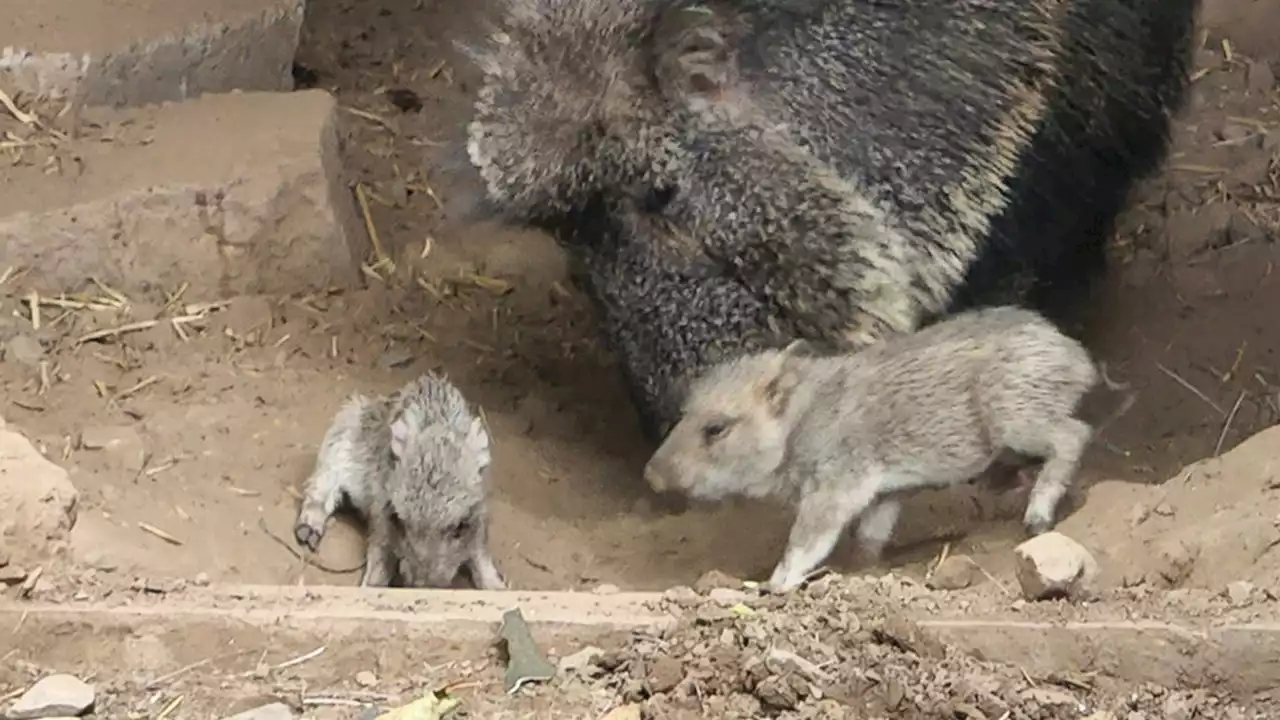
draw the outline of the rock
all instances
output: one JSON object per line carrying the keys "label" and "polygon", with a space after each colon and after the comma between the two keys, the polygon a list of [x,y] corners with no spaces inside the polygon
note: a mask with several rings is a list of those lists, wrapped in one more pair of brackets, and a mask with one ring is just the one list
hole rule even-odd
{"label": "rock", "polygon": [[1225,592],[1227,597],[1233,605],[1240,606],[1248,604],[1252,598],[1254,593],[1255,587],[1252,583],[1245,581],[1236,581],[1227,584]]}
{"label": "rock", "polygon": [[205,572],[200,572],[193,578],[193,584],[201,587],[210,585],[210,576]]}
{"label": "rock", "polygon": [[10,720],[31,720],[61,716],[74,717],[82,715],[92,707],[95,701],[95,692],[93,687],[69,674],[55,674],[43,678],[23,694],[10,708],[6,716]]}
{"label": "rock", "polygon": [[972,559],[964,555],[950,555],[941,562],[933,571],[926,580],[926,587],[937,590],[957,590],[970,587],[977,581],[979,573],[977,566]]}
{"label": "rock", "polygon": [[708,594],[712,590],[718,588],[740,589],[743,586],[741,581],[719,570],[712,570],[705,573],[694,583],[693,588],[697,593],[704,595]]}
{"label": "rock", "polygon": [[1258,61],[1250,61],[1246,73],[1247,90],[1252,93],[1268,93],[1273,89],[1276,83],[1275,75],[1268,62]]}
{"label": "rock", "polygon": [[25,580],[28,574],[24,568],[15,565],[5,564],[0,570],[0,585],[4,585],[8,586],[20,584]]}
{"label": "rock", "polygon": [[128,459],[140,462],[145,451],[142,439],[138,432],[132,427],[125,425],[115,425],[113,426],[93,426],[82,429],[80,439],[80,446],[86,450],[105,451],[118,454]]}
{"label": "rock", "polygon": [[699,596],[695,590],[686,586],[678,586],[669,589],[663,592],[663,598],[670,601],[686,607],[699,602]]}
{"label": "rock", "polygon": [[4,544],[14,561],[20,561],[24,555],[42,558],[49,556],[50,545],[65,541],[77,518],[78,492],[69,480],[67,472],[41,455],[24,436],[8,430],[0,430],[0,507],[6,510],[0,514],[0,544]]}
{"label": "rock", "polygon": [[3,347],[3,356],[6,361],[17,363],[32,367],[38,367],[39,363],[43,358],[44,351],[39,341],[29,335],[16,335],[5,343]]}
{"label": "rock", "polygon": [[357,258],[364,256],[368,241],[340,151],[336,98],[322,89],[293,92],[210,93],[179,102],[95,111],[92,119],[121,137],[109,144],[94,136],[67,139],[61,146],[82,160],[76,173],[48,174],[38,166],[6,168],[7,179],[16,186],[27,186],[29,195],[0,194],[0,242],[7,264],[30,266],[49,292],[73,288],[91,274],[125,294],[143,294],[149,288],[187,283],[189,297],[310,293],[361,283]]}
{"label": "rock", "polygon": [[1024,596],[1031,601],[1059,597],[1085,597],[1091,593],[1099,573],[1097,562],[1085,548],[1070,538],[1058,532],[1048,532],[1026,541],[1015,549],[1016,563],[1016,574]]}
{"label": "rock", "polygon": [[566,656],[560,659],[558,665],[558,672],[562,674],[575,674],[587,676],[597,674],[598,661],[604,654],[603,650],[594,646],[589,646],[577,652]]}
{"label": "rock", "polygon": [[646,678],[646,682],[650,693],[662,693],[672,690],[684,679],[685,672],[682,663],[677,659],[669,657],[662,657],[655,661],[650,668]]}
{"label": "rock", "polygon": [[593,588],[592,593],[598,595],[612,595],[620,592],[620,589],[617,585],[605,583],[597,586]]}
{"label": "rock", "polygon": [[621,706],[610,711],[605,715],[600,720],[642,720],[641,705],[633,703]]}
{"label": "rock", "polygon": [[224,720],[294,720],[294,713],[288,705],[280,702],[276,702],[241,712],[235,715],[224,718]]}
{"label": "rock", "polygon": [[372,672],[367,670],[358,672],[355,677],[355,682],[362,687],[371,687],[377,684],[377,676]]}

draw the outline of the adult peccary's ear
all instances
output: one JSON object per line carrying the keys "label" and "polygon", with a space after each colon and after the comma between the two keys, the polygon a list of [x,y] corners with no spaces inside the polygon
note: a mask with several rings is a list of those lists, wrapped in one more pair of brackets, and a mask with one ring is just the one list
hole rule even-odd
{"label": "adult peccary's ear", "polygon": [[664,11],[660,16],[654,30],[653,43],[655,74],[664,94],[673,99],[713,99],[728,88],[733,79],[732,66],[734,59],[721,20],[714,11],[706,7],[677,5]]}

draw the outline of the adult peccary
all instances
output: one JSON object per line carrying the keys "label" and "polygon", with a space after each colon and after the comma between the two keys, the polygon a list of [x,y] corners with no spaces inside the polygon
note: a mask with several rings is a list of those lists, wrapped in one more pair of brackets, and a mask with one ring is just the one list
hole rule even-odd
{"label": "adult peccary", "polygon": [[322,443],[313,472],[308,479],[295,527],[296,541],[316,551],[331,517],[343,504],[355,510],[368,525],[367,558],[361,586],[388,586],[397,578],[407,587],[449,587],[461,567],[467,566],[473,583],[480,589],[505,589],[505,583],[488,550],[487,474],[492,460],[489,435],[481,419],[473,414],[461,392],[443,376],[429,372],[412,381],[391,396],[372,397],[356,394],[350,397],[337,414]]}
{"label": "adult peccary", "polygon": [[[651,434],[660,435],[675,418],[663,408],[679,404],[680,384],[705,369],[663,358],[628,334],[672,335],[717,321],[702,305],[658,304],[686,291],[655,290],[657,282],[730,282],[744,288],[782,334],[853,350],[971,304],[1012,301],[1036,286],[1042,300],[1096,268],[1113,221],[1134,181],[1157,167],[1168,145],[1169,114],[1183,102],[1197,0],[923,0],[909,3],[872,0],[506,0],[500,29],[489,46],[471,51],[485,73],[469,132],[468,154],[484,179],[490,202],[511,218],[549,229],[583,261],[589,292],[612,317],[610,339],[628,372],[638,398],[675,397],[640,409]],[[661,275],[637,280],[615,250],[644,240],[625,215],[656,215],[666,239],[645,262],[665,268]],[[643,286],[650,290],[637,312],[617,303]],[[664,367],[664,380],[645,375],[654,367]]]}
{"label": "adult peccary", "polygon": [[[1110,388],[1123,389],[1100,373],[1085,348],[1037,313],[1013,307],[998,307],[961,313],[913,334],[895,337],[848,356],[807,356],[796,346],[747,355],[718,366],[693,383],[681,418],[646,465],[645,478],[655,491],[680,491],[698,499],[717,500],[731,495],[788,500],[798,507],[784,559],[775,568],[769,583],[781,591],[795,587],[831,552],[848,521],[860,516],[858,536],[871,557],[879,557],[898,519],[901,493],[919,488],[956,485],[984,472],[1003,450],[1045,460],[1029,496],[1024,522],[1033,535],[1051,529],[1056,508],[1068,488],[1093,431],[1087,423],[1073,416],[1081,399],[1102,377]],[[1130,394],[1120,412],[1133,402]]]}

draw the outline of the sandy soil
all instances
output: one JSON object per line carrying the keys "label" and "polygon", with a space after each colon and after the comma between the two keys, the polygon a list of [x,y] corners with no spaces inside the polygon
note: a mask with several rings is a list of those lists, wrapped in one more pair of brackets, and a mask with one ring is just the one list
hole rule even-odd
{"label": "sandy soil", "polygon": [[[547,238],[468,222],[478,189],[459,145],[475,78],[449,43],[474,31],[481,4],[314,0],[295,72],[301,85],[333,89],[346,109],[343,131],[351,170],[370,190],[373,220],[396,265],[372,269],[367,290],[302,298],[240,297],[212,308],[172,287],[119,303],[107,290],[87,284],[86,294],[109,300],[99,310],[46,310],[43,328],[35,331],[19,299],[40,288],[38,278],[18,275],[0,285],[0,342],[42,343],[48,387],[42,385],[38,359],[11,350],[0,365],[0,414],[69,471],[82,496],[70,557],[124,583],[139,574],[260,583],[354,583],[359,575],[306,569],[273,537],[288,538],[302,482],[330,418],[349,391],[388,392],[428,368],[443,368],[486,413],[496,439],[492,541],[497,562],[515,587],[562,590],[605,583],[644,590],[687,584],[713,567],[740,577],[764,577],[777,560],[790,516],[773,506],[675,507],[644,489],[638,472],[648,452],[612,362],[599,345],[586,302],[567,281],[563,258]],[[1142,499],[1178,503],[1136,483],[1162,483],[1190,461],[1224,451],[1280,418],[1280,340],[1273,331],[1280,281],[1272,271],[1280,205],[1275,158],[1280,136],[1276,57],[1245,54],[1260,21],[1280,26],[1280,6],[1267,17],[1245,0],[1213,0],[1206,16],[1224,23],[1206,30],[1190,105],[1168,171],[1143,188],[1115,240],[1116,272],[1081,318],[1095,353],[1140,391],[1138,403],[1095,444],[1079,482],[1082,490],[1104,480],[1133,488],[1134,502],[1121,507],[1098,491],[1065,526],[1085,528],[1095,550],[1127,542],[1132,527],[1115,519]],[[1006,571],[1022,497],[971,490],[921,496],[910,504],[887,564],[919,575],[947,540],[997,575]],[[322,558],[339,570],[359,564],[362,544],[358,528],[340,524],[324,540]],[[1181,526],[1235,527],[1238,516],[1191,497],[1172,515]],[[1182,579],[1210,584],[1230,578],[1271,582],[1249,574],[1260,554],[1245,561],[1223,555],[1213,574]],[[1214,481],[1255,488],[1278,451],[1256,450],[1259,458]],[[155,317],[165,320],[152,329],[77,343],[86,333]],[[1280,515],[1280,501],[1248,506],[1246,493],[1232,492],[1239,513]],[[179,334],[167,320],[194,308],[204,315]],[[836,568],[855,569],[859,562],[848,546],[831,559]],[[170,534],[174,543],[139,529],[141,521]]]}

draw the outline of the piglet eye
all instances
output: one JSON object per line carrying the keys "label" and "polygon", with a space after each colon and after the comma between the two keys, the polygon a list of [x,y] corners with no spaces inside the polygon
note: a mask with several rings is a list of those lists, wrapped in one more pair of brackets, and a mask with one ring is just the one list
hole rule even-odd
{"label": "piglet eye", "polygon": [[456,540],[464,537],[470,529],[471,525],[469,521],[464,521],[459,523],[450,529],[449,534],[451,538]]}
{"label": "piglet eye", "polygon": [[703,434],[704,440],[708,443],[714,442],[724,436],[728,429],[728,424],[723,422],[715,422],[707,424],[703,428]]}

